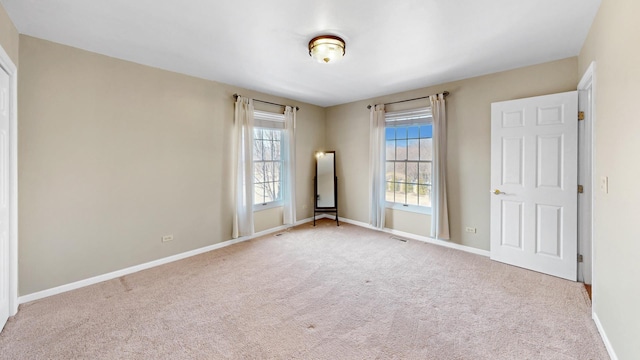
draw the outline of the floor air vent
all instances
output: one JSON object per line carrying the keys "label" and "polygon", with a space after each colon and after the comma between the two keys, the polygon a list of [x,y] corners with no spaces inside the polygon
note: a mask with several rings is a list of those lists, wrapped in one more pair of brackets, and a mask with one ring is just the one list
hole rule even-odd
{"label": "floor air vent", "polygon": [[402,238],[395,236],[391,236],[390,238],[394,240],[397,240],[403,242],[407,242],[407,239]]}

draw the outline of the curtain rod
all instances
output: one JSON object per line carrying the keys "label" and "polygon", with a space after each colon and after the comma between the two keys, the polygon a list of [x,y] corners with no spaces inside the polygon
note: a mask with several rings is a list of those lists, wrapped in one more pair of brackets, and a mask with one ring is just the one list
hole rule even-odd
{"label": "curtain rod", "polygon": [[[286,107],[287,105],[280,104],[266,101],[261,100],[257,99],[253,99],[253,101],[255,101],[259,102],[273,105]],[[236,94],[234,94],[233,96],[236,101],[238,97],[242,95]],[[295,107],[296,111],[299,111],[301,109],[297,106]]]}
{"label": "curtain rod", "polygon": [[[383,104],[386,105],[387,105],[400,103],[412,101],[416,100],[425,99],[429,98],[431,96],[422,96],[424,97],[419,97],[410,99],[397,101],[388,103]],[[443,94],[445,98],[450,94],[448,91],[444,91]],[[367,109],[371,109],[372,105],[367,105]]]}

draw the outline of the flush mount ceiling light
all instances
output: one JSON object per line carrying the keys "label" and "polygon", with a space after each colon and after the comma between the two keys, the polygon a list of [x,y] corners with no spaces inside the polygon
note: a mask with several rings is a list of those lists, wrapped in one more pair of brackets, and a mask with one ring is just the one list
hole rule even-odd
{"label": "flush mount ceiling light", "polygon": [[331,35],[322,35],[314,38],[309,42],[309,55],[321,63],[332,63],[341,59],[345,54],[345,41],[339,37]]}

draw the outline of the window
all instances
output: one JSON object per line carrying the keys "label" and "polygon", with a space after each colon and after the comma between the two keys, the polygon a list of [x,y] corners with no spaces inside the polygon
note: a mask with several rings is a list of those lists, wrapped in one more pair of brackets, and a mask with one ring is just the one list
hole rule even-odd
{"label": "window", "polygon": [[284,116],[280,114],[265,113],[256,110],[253,115],[255,120],[253,146],[254,186],[254,209],[259,209],[267,207],[280,205],[282,201],[282,178],[281,178],[283,162],[282,161],[282,141],[284,122]]}
{"label": "window", "polygon": [[391,113],[386,113],[385,140],[385,177],[386,181],[385,196],[388,205],[398,205],[418,211],[424,211],[431,207],[432,169],[432,139],[433,127],[431,121],[430,109],[424,108],[410,111]]}

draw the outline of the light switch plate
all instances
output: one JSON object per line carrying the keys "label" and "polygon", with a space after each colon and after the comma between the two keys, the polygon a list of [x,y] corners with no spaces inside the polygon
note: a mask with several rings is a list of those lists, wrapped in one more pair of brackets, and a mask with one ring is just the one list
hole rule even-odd
{"label": "light switch plate", "polygon": [[608,177],[606,176],[601,176],[600,181],[600,188],[606,195],[608,192]]}

